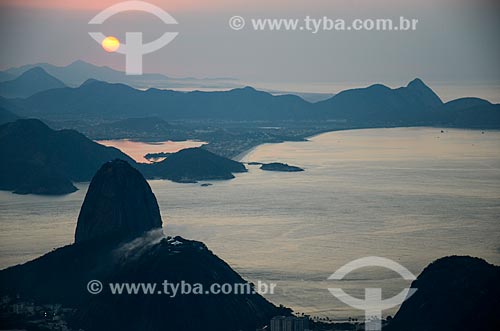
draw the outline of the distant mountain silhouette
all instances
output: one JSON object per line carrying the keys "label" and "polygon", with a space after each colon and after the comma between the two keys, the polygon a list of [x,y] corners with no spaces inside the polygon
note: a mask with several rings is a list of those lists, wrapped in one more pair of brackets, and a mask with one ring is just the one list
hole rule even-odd
{"label": "distant mountain silhouette", "polygon": [[88,139],[78,132],[71,130],[54,131],[42,122],[34,119],[27,119],[5,124],[0,127],[0,152],[3,160],[0,164],[0,189],[14,191],[18,193],[58,194],[73,192],[76,188],[72,185],[70,181],[89,181],[103,163],[118,158],[134,162],[129,157],[117,149],[100,145]]}
{"label": "distant mountain silhouette", "polygon": [[90,79],[77,88],[70,88],[42,92],[27,99],[16,103],[26,109],[26,114],[50,119],[73,118],[84,115],[94,117],[122,118],[127,117],[160,117],[168,120],[181,119],[246,120],[300,118],[308,115],[304,111],[311,105],[299,97],[290,95],[276,96],[249,87],[220,92],[182,92],[167,90],[150,89],[145,91],[137,90],[123,84],[112,84]]}
{"label": "distant mountain silhouette", "polygon": [[443,104],[439,97],[427,86],[419,79],[415,79],[405,87],[394,89],[389,88],[383,85],[375,85],[365,88],[347,90],[340,93],[327,100],[317,103],[316,105],[320,112],[320,116],[327,118],[333,117],[355,123],[362,123],[382,125],[403,125],[410,124],[412,125],[429,123]]}
{"label": "distant mountain silhouette", "polygon": [[[147,183],[131,166],[121,161],[114,161],[105,165],[93,179],[77,225],[78,229],[86,227],[88,221],[93,222],[92,234],[79,241],[77,232],[77,243],[58,249],[27,263],[0,271],[0,295],[20,296],[21,300],[34,300],[36,304],[57,303],[76,310],[67,317],[72,328],[90,330],[135,330],[154,331],[158,330],[215,331],[253,330],[266,324],[274,315],[291,314],[288,310],[276,307],[256,293],[205,294],[213,284],[246,284],[247,282],[207,248],[203,243],[184,239],[180,237],[165,238],[160,228],[161,222],[155,201]],[[153,294],[113,295],[107,284],[111,282],[132,282],[157,284]],[[173,284],[187,283],[191,285],[202,284],[204,291],[200,294],[159,295],[157,291],[163,291],[164,279]],[[100,280],[104,285],[103,291],[96,295],[89,294],[85,285],[91,280]],[[86,209],[97,217],[97,221],[82,216]],[[109,227],[123,230],[129,235],[126,241],[119,231],[108,231]],[[140,211],[129,216],[125,215],[136,205]],[[149,228],[159,228],[142,235],[142,231]],[[144,200],[152,209],[140,205]],[[95,212],[89,211],[93,207],[97,207]],[[126,193],[120,191],[127,189]]]}
{"label": "distant mountain silhouette", "polygon": [[461,98],[450,101],[444,104],[444,109],[448,111],[459,111],[475,107],[479,107],[490,106],[492,105],[489,101],[478,98],[470,97],[468,98]]}
{"label": "distant mountain silhouette", "polygon": [[154,80],[168,79],[168,77],[157,74],[146,74],[145,77],[127,77],[125,73],[110,68],[105,66],[98,66],[79,60],[77,60],[66,66],[57,66],[46,63],[42,63],[27,65],[21,67],[8,69],[8,70],[4,72],[12,76],[18,76],[31,69],[37,67],[43,68],[47,72],[70,86],[78,86],[89,79],[105,80],[111,82],[121,82],[126,83],[130,81],[134,81],[135,79]]}
{"label": "distant mountain silhouette", "polygon": [[145,91],[135,89],[123,84],[114,84],[93,80],[87,81],[79,87],[44,91],[24,100],[16,100],[15,104],[25,111],[17,111],[20,115],[38,117],[57,120],[66,119],[77,119],[84,115],[89,118],[158,117],[169,120],[263,121],[333,121],[345,128],[362,127],[411,126],[426,125],[468,127],[468,123],[462,118],[477,117],[470,127],[485,126],[489,128],[500,127],[500,114],[497,105],[484,105],[468,112],[466,117],[459,111],[447,111],[439,97],[419,79],[415,79],[405,87],[394,89],[381,85],[375,85],[365,88],[344,91],[324,101],[316,103],[310,103],[295,95],[286,95],[274,96],[266,92],[258,91],[250,87],[219,92],[182,92],[167,90],[150,89]]}
{"label": "distant mountain silhouette", "polygon": [[13,122],[19,119],[20,119],[20,117],[13,113],[1,107],[0,108],[0,125],[10,122]]}
{"label": "distant mountain silhouette", "polygon": [[0,82],[8,81],[13,79],[16,77],[6,72],[2,71],[0,71]]}
{"label": "distant mountain silhouette", "polygon": [[72,130],[54,131],[41,121],[34,119],[22,119],[0,126],[0,152],[4,161],[0,163],[0,190],[7,190],[25,194],[31,193],[40,194],[61,194],[70,193],[76,190],[72,183],[90,181],[93,175],[103,163],[116,159],[126,160],[149,178],[162,178],[180,182],[194,182],[200,180],[227,179],[234,178],[233,173],[246,171],[245,166],[238,162],[219,156],[200,148],[187,149],[172,154],[164,161],[153,164],[139,164],[118,149],[101,145],[87,138],[82,134]]}
{"label": "distant mountain silhouette", "polygon": [[170,155],[163,161],[147,166],[149,168],[145,172],[152,175],[178,182],[196,182],[202,180],[213,180],[230,179],[234,178],[233,173],[237,173],[246,172],[247,170],[243,164],[217,155],[201,148],[189,148]]}
{"label": "distant mountain silhouette", "polygon": [[8,111],[17,115],[18,115],[18,112],[23,112],[22,108],[21,108],[15,104],[14,104],[13,100],[0,96],[0,108],[2,108]]}
{"label": "distant mountain silhouette", "polygon": [[500,267],[492,265],[481,259],[463,256],[453,256],[440,259],[429,265],[411,286],[418,289],[414,295],[404,302],[391,323],[385,330],[390,331],[460,331],[483,330],[500,330],[500,271]]}
{"label": "distant mountain silhouette", "polygon": [[69,86],[75,87],[80,85],[88,79],[93,79],[116,83],[121,83],[140,88],[155,86],[164,88],[173,87],[177,88],[190,86],[199,88],[204,87],[225,87],[229,85],[234,85],[234,80],[227,78],[212,78],[208,79],[186,78],[174,78],[159,74],[153,74],[145,73],[139,76],[133,76],[127,75],[123,72],[104,66],[98,66],[81,60],[77,60],[66,66],[56,66],[51,64],[45,63],[32,64],[6,70],[2,73],[8,77],[16,77],[29,70],[35,67],[43,68],[46,72],[60,80]]}
{"label": "distant mountain silhouette", "polygon": [[140,236],[149,230],[161,229],[162,223],[157,201],[149,186],[139,171],[134,168],[125,161],[121,160],[114,160],[104,164],[94,176],[85,197],[78,219],[78,223],[75,235],[75,242],[80,242],[111,235],[116,238],[120,237],[127,238]]}
{"label": "distant mountain silhouette", "polygon": [[20,75],[20,76],[12,80],[3,82],[0,83],[0,95],[10,98],[22,97],[28,97],[39,92],[51,89],[65,87],[65,84],[56,78],[50,75],[43,69],[39,67],[35,67]]}
{"label": "distant mountain silhouette", "polygon": [[488,101],[477,98],[463,98],[451,101],[445,104],[442,109],[445,118],[449,120],[448,124],[451,126],[484,129],[498,129],[500,120],[500,104],[492,104]]}

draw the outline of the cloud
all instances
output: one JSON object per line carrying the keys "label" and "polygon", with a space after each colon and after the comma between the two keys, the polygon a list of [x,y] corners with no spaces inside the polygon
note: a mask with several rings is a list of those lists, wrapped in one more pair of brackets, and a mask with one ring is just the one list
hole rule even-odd
{"label": "cloud", "polygon": [[125,259],[127,260],[139,258],[143,253],[160,242],[165,238],[163,231],[163,229],[156,229],[150,231],[146,233],[142,236],[122,245],[113,252],[113,255],[118,259]]}

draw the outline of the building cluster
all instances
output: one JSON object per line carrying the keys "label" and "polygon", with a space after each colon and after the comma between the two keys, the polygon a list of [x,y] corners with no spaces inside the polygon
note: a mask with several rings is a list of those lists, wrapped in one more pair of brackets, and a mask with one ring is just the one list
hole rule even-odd
{"label": "building cluster", "polygon": [[271,319],[269,331],[306,331],[310,330],[309,327],[309,317],[281,316],[277,316]]}
{"label": "building cluster", "polygon": [[66,322],[66,318],[70,315],[74,313],[73,309],[63,307],[59,304],[51,304],[37,305],[31,301],[25,301],[19,298],[12,298],[8,296],[0,297],[0,320],[8,321],[13,324],[28,325],[31,327],[47,330],[60,331],[70,331]]}

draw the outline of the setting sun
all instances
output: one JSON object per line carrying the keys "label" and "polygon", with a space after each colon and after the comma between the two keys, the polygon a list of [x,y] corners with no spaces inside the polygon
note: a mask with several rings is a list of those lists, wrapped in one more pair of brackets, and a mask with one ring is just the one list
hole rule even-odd
{"label": "setting sun", "polygon": [[115,52],[120,46],[120,42],[117,38],[112,36],[108,36],[103,40],[101,44],[104,50],[108,52]]}

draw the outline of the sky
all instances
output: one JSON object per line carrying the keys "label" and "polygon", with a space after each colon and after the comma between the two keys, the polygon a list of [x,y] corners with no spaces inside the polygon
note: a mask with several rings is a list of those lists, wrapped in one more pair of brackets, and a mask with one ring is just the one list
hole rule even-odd
{"label": "sky", "polygon": [[[103,33],[123,40],[125,32],[143,31],[145,41],[153,41],[166,31],[179,33],[175,40],[165,47],[143,57],[144,71],[179,77],[231,77],[260,84],[302,87],[317,85],[380,83],[402,85],[416,77],[435,84],[480,85],[500,86],[500,49],[498,34],[500,30],[500,2],[491,0],[291,0],[287,1],[279,0],[153,0],[148,2],[157,5],[169,13],[178,21],[178,25],[165,25],[157,18],[147,13],[129,12],[119,14],[106,21],[101,28]],[[43,62],[59,65],[66,65],[78,59],[123,70],[125,63],[124,55],[105,52],[87,33],[94,29],[86,23],[99,12],[118,1],[102,0],[70,1],[64,0],[0,0],[0,69]],[[316,34],[306,31],[253,31],[249,24],[251,18],[303,18],[307,16],[320,19],[324,16],[334,19],[398,18],[402,16],[419,20],[416,31],[320,31]],[[236,14],[247,20],[245,28],[239,31],[232,30],[227,23]]]}

